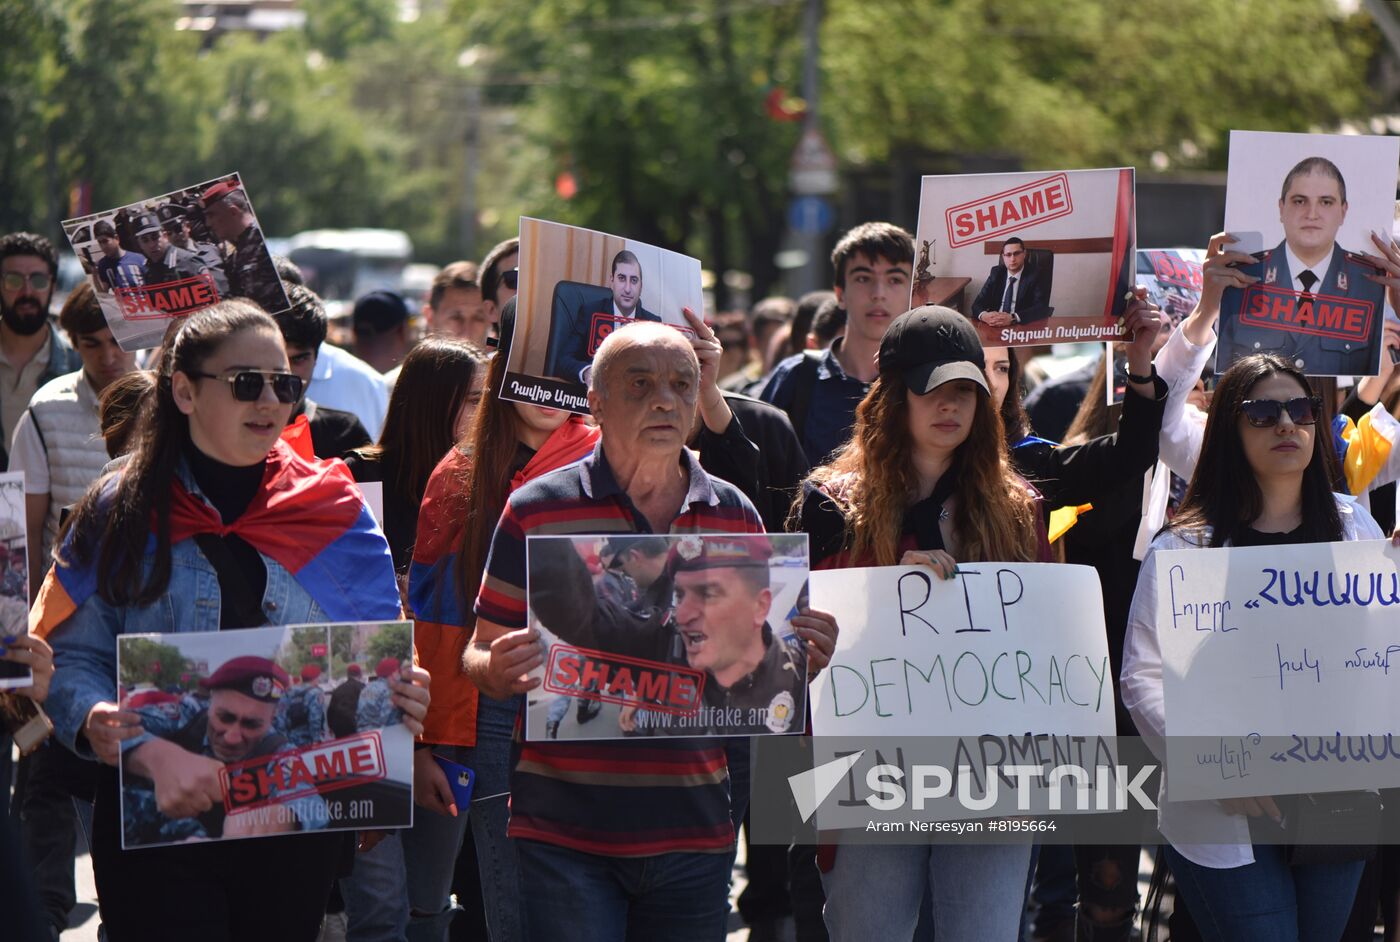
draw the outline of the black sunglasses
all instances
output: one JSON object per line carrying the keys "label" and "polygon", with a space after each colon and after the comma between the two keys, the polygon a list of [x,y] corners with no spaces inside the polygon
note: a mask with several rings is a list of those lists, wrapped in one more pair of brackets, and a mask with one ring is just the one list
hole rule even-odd
{"label": "black sunglasses", "polygon": [[1240,410],[1251,426],[1258,428],[1268,428],[1276,426],[1285,409],[1293,423],[1300,426],[1315,425],[1321,412],[1321,397],[1310,396],[1298,397],[1285,401],[1269,399],[1247,400],[1241,403]]}
{"label": "black sunglasses", "polygon": [[270,371],[244,370],[229,376],[187,371],[187,375],[193,378],[208,378],[217,379],[230,383],[235,400],[246,402],[255,402],[261,398],[265,382],[270,382],[275,396],[280,403],[295,403],[300,399],[303,388],[303,379],[296,374]]}
{"label": "black sunglasses", "polygon": [[518,268],[505,271],[501,275],[501,281],[504,286],[511,290],[516,290],[518,285]]}

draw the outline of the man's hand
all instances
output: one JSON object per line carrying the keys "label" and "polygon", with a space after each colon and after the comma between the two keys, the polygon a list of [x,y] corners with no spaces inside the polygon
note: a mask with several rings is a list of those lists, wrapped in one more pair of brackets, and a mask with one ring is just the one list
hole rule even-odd
{"label": "man's hand", "polygon": [[423,721],[426,716],[430,702],[429,684],[431,679],[427,671],[420,667],[406,665],[401,671],[399,679],[388,678],[388,682],[392,692],[391,703],[403,713],[403,723],[416,737],[423,734]]}
{"label": "man's hand", "polygon": [[52,650],[43,638],[27,634],[18,634],[0,639],[0,659],[29,667],[33,682],[12,692],[28,697],[36,703],[42,704],[46,698],[54,671]]}
{"label": "man's hand", "polygon": [[415,802],[426,809],[443,816],[457,817],[458,813],[453,793],[445,773],[433,757],[431,749],[423,748],[414,750],[413,783],[413,791]]}
{"label": "man's hand", "polygon": [[718,385],[719,378],[718,374],[723,348],[710,327],[689,308],[683,308],[683,315],[695,333],[690,342],[700,363],[698,399],[700,417],[710,431],[716,434],[723,434],[732,419],[732,413]]}
{"label": "man's hand", "polygon": [[630,704],[622,707],[619,713],[618,721],[619,729],[624,732],[629,733],[635,732],[637,727],[636,720],[638,709],[636,705]]}
{"label": "man's hand", "polygon": [[1252,265],[1256,261],[1252,255],[1226,248],[1238,241],[1232,234],[1222,232],[1211,236],[1202,268],[1202,290],[1196,306],[1183,324],[1186,339],[1198,347],[1211,340],[1212,330],[1219,315],[1222,295],[1227,288],[1245,288],[1259,280],[1256,276],[1245,274],[1233,266],[1240,265]]}
{"label": "man's hand", "polygon": [[987,311],[977,316],[979,321],[991,327],[1003,327],[1011,325],[1014,321],[1014,317],[1011,313],[996,311]]}
{"label": "man's hand", "polygon": [[497,699],[506,699],[515,694],[527,692],[539,686],[543,681],[538,678],[530,678],[527,674],[544,664],[544,648],[537,629],[527,628],[509,632],[489,642],[489,658],[486,671],[478,685],[487,695]]}
{"label": "man's hand", "polygon": [[1282,823],[1282,814],[1272,798],[1267,796],[1251,798],[1220,799],[1218,803],[1227,814],[1238,815],[1245,815],[1251,817],[1268,817],[1277,823]]}
{"label": "man's hand", "polygon": [[212,808],[223,801],[223,792],[220,783],[220,773],[225,767],[224,763],[216,759],[192,753],[173,743],[155,738],[135,748],[130,759],[132,771],[150,778],[154,782],[157,807],[165,816],[175,819],[193,817]]}
{"label": "man's hand", "polygon": [[139,714],[121,709],[118,704],[110,702],[99,702],[90,709],[82,730],[92,749],[101,762],[115,766],[121,761],[121,742],[141,736],[143,730]]}
{"label": "man's hand", "polygon": [[807,654],[807,671],[809,679],[828,665],[834,652],[839,631],[834,615],[827,612],[805,607],[791,622],[798,636],[805,641]]}

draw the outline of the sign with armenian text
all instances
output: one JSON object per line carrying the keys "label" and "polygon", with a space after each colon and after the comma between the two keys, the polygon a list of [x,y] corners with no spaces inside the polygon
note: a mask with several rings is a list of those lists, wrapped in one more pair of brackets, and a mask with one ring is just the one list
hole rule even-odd
{"label": "sign with armenian text", "polygon": [[119,705],[139,716],[142,734],[121,744],[122,846],[127,849],[193,841],[214,841],[312,831],[402,828],[413,824],[412,780],[413,738],[392,698],[403,669],[412,665],[412,623],[411,622],[286,626],[214,632],[126,635],[118,637]]}
{"label": "sign with armenian text", "polygon": [[1134,170],[1116,169],[936,176],[922,178],[911,305],[942,304],[959,310],[974,322],[985,346],[1016,346],[1119,339],[1117,320],[1124,314],[1133,285],[1135,257]]}

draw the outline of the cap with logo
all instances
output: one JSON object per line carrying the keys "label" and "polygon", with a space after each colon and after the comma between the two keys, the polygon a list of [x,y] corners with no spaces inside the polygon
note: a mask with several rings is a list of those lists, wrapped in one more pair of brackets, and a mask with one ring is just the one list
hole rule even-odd
{"label": "cap with logo", "polygon": [[985,357],[976,329],[968,319],[958,312],[944,306],[920,306],[896,318],[886,331],[879,350],[879,370],[882,375],[899,375],[912,393],[923,395],[948,382],[961,379],[973,382],[985,392],[989,392],[985,371]]}
{"label": "cap with logo", "polygon": [[203,206],[207,207],[240,188],[239,184],[231,180],[224,180],[210,186],[202,195]]}
{"label": "cap with logo", "polygon": [[148,213],[143,213],[136,216],[132,224],[134,234],[138,237],[153,233],[157,233],[161,231],[156,215]]}
{"label": "cap with logo", "polygon": [[669,552],[666,567],[667,574],[722,568],[760,567],[767,569],[773,553],[771,541],[765,535],[747,536],[688,536],[678,539]]}
{"label": "cap with logo", "polygon": [[210,676],[200,680],[200,685],[210,690],[232,690],[262,702],[278,702],[291,683],[286,672],[272,660],[256,656],[246,655],[228,660]]}

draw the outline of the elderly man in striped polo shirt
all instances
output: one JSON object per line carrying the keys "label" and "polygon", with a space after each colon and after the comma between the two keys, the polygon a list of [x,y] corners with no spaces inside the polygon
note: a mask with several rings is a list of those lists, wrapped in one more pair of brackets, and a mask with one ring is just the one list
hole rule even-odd
{"label": "elderly man in striped polo shirt", "polygon": [[[510,835],[517,839],[527,937],[533,940],[650,938],[672,940],[717,940],[725,935],[729,870],[735,833],[730,818],[725,752],[721,741],[685,739],[596,743],[524,742],[513,772]],[[544,661],[539,632],[527,627],[525,544],[529,534],[594,535],[613,533],[762,533],[763,525],[751,502],[730,483],[710,477],[684,445],[700,404],[708,423],[712,410],[727,409],[714,381],[721,347],[702,323],[693,343],[668,325],[636,323],[611,333],[595,355],[588,403],[603,433],[592,456],[524,485],[511,495],[493,538],[485,576],[476,604],[477,624],[463,659],[467,672],[486,695],[503,698],[535,688],[540,682],[527,676]],[[809,667],[825,666],[835,646],[836,623],[829,614],[808,610],[792,621],[808,649]]]}

